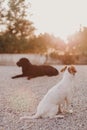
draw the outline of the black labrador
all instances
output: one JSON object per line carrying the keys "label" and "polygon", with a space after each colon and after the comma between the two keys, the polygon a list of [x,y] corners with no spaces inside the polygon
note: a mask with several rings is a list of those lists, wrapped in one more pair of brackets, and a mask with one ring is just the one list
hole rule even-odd
{"label": "black labrador", "polygon": [[22,67],[22,74],[18,75],[12,77],[12,79],[22,77],[28,77],[28,79],[30,79],[35,77],[47,75],[48,76],[55,76],[59,74],[59,71],[55,68],[51,66],[47,65],[35,65],[31,64],[29,60],[26,58],[21,58],[16,64],[18,65],[16,66]]}

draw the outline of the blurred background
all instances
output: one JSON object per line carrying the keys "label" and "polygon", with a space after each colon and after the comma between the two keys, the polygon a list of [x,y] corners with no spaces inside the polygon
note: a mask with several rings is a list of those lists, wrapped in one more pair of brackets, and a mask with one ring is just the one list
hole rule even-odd
{"label": "blurred background", "polygon": [[[70,0],[73,2],[72,3],[67,0],[66,0],[65,4],[64,1],[56,0],[50,2],[49,0],[41,2],[40,0],[34,1],[36,0],[0,0],[0,65],[15,65],[16,61],[21,57],[25,57],[29,58],[32,63],[37,64],[78,64],[76,65],[81,64],[86,65],[87,63],[87,27],[85,23],[83,22],[87,23],[86,19],[85,0],[75,3],[77,2]],[[83,10],[84,12],[81,11]],[[77,21],[78,18],[78,23]]]}

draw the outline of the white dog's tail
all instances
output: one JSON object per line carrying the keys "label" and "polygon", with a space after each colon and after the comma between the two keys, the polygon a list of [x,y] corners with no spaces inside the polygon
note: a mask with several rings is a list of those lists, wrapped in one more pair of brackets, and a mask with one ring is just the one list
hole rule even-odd
{"label": "white dog's tail", "polygon": [[41,116],[36,113],[35,115],[31,116],[26,116],[20,117],[20,120],[32,119],[36,119],[40,117]]}

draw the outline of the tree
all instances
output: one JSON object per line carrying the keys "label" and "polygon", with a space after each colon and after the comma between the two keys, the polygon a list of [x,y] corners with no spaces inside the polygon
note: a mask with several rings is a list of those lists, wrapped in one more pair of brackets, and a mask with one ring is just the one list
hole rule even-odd
{"label": "tree", "polygon": [[29,38],[34,35],[34,31],[36,29],[32,26],[33,24],[31,21],[27,20],[27,14],[26,10],[27,12],[27,7],[31,7],[30,6],[29,2],[26,6],[25,1],[26,0],[10,0],[8,4],[9,8],[7,16],[7,20],[8,22],[7,27],[11,34],[12,34],[21,39],[22,37],[22,39],[25,38]]}
{"label": "tree", "polygon": [[7,10],[6,9],[4,6],[4,0],[0,0],[0,29],[1,27],[0,32],[3,30],[1,30],[3,25],[5,22],[5,18]]}
{"label": "tree", "polygon": [[[3,40],[2,44],[5,44],[2,46],[6,48],[7,49],[3,49],[1,50],[5,50],[5,52],[12,52],[10,53],[14,52],[16,53],[25,51],[27,45],[27,41],[32,37],[34,36],[35,27],[34,27],[32,22],[27,19],[27,8],[30,8],[30,3],[28,3],[26,4],[25,0],[8,0],[6,7],[6,10],[4,6],[2,6],[4,8],[0,8],[1,12],[0,15],[1,19],[0,22],[4,24],[5,24],[6,30],[5,29],[4,33],[1,33],[0,35],[1,40]],[[3,5],[4,0],[1,0],[1,5]],[[5,23],[4,22],[5,20]],[[4,38],[1,38],[2,37]]]}

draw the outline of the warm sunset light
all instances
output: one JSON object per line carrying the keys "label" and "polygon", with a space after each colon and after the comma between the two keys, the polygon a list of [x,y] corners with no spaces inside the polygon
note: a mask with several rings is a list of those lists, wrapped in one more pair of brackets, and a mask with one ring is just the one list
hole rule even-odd
{"label": "warm sunset light", "polygon": [[87,20],[86,16],[87,8],[87,1],[85,0],[30,0],[31,6],[31,13],[33,14],[32,17],[32,21],[33,21],[36,28],[37,28],[36,32],[37,34],[47,32],[53,34],[57,36],[59,36],[65,40],[67,39],[67,36],[73,33],[80,28],[80,25],[85,26],[87,25]]}

